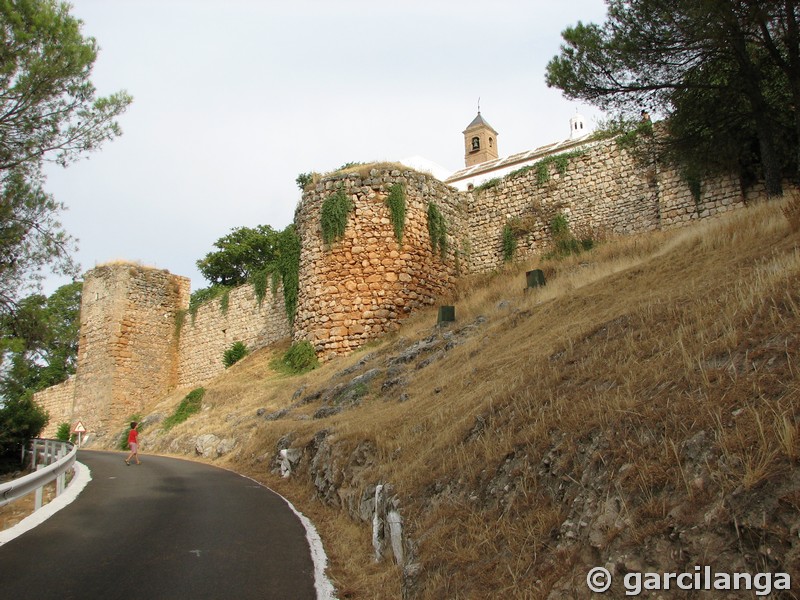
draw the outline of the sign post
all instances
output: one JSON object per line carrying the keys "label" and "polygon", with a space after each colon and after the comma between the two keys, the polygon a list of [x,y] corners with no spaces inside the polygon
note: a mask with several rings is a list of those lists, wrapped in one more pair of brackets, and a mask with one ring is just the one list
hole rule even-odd
{"label": "sign post", "polygon": [[78,447],[81,448],[82,434],[86,432],[86,428],[81,421],[78,421],[73,428],[72,432],[78,434]]}

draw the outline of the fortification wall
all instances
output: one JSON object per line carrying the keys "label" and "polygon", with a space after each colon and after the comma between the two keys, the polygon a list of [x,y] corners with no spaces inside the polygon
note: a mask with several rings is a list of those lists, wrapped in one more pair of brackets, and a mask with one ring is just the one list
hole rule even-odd
{"label": "fortification wall", "polygon": [[[294,340],[309,340],[323,359],[339,354],[345,354],[386,332],[397,329],[401,320],[415,308],[432,304],[436,297],[451,291],[459,274],[458,243],[452,232],[464,231],[465,215],[460,204],[462,198],[456,190],[429,176],[409,170],[371,168],[368,173],[350,173],[323,179],[311,190],[306,191],[295,215],[295,222],[302,244],[299,277],[301,282],[294,328]],[[323,200],[342,189],[352,200],[354,208],[349,217],[343,239],[334,242],[326,249],[322,236],[320,218]],[[404,186],[406,198],[406,214],[401,243],[396,239],[386,200],[391,186],[397,184]],[[448,230],[446,250],[443,256],[432,249],[427,218],[429,203],[434,203],[444,217]]]}
{"label": "fortification wall", "polygon": [[72,375],[65,381],[34,394],[34,401],[40,405],[49,415],[50,419],[47,425],[40,434],[41,437],[54,438],[57,432],[58,426],[62,423],[66,422],[75,425],[71,421],[72,415],[72,411],[75,395],[75,376]]}
{"label": "fortification wall", "polygon": [[252,351],[292,335],[284,304],[282,289],[278,286],[274,293],[269,288],[260,303],[252,285],[247,284],[231,290],[226,301],[218,298],[199,306],[195,315],[185,314],[179,327],[178,360],[178,387],[197,386],[217,376],[224,370],[223,353],[236,342],[242,342]]}
{"label": "fortification wall", "polygon": [[140,412],[147,402],[164,395],[177,384],[178,369],[175,324],[177,314],[188,306],[189,280],[165,271],[133,265],[109,265],[95,268],[85,275],[82,295],[80,336],[75,385],[73,420],[81,420],[88,430],[101,436],[115,430],[133,414]]}
{"label": "fortification wall", "polygon": [[667,229],[684,225],[701,218],[711,217],[741,206],[764,195],[762,187],[756,185],[744,199],[738,180],[732,176],[716,178],[703,183],[699,199],[695,199],[688,185],[675,170],[638,163],[627,151],[620,149],[615,140],[608,140],[589,147],[583,155],[571,158],[564,173],[560,174],[554,165],[549,166],[549,181],[540,184],[536,168],[516,177],[502,179],[493,187],[468,193],[467,208],[471,249],[469,260],[471,272],[492,270],[503,263],[503,230],[507,223],[516,226],[518,244],[515,259],[544,252],[551,242],[550,221],[558,212],[565,215],[574,233],[591,237],[606,234],[636,234],[659,228]]}
{"label": "fortification wall", "polygon": [[[339,174],[324,179],[305,192],[294,218],[301,244],[297,311],[293,329],[288,325],[282,292],[268,292],[260,304],[250,284],[231,291],[224,310],[219,300],[202,305],[194,316],[188,316],[189,280],[166,272],[132,265],[101,266],[85,274],[77,373],[74,379],[36,395],[51,413],[51,427],[81,419],[88,430],[102,436],[117,429],[132,414],[175,388],[200,385],[224,371],[223,352],[238,340],[254,350],[291,334],[296,341],[309,340],[323,360],[350,352],[370,340],[395,329],[416,308],[428,305],[451,292],[460,276],[491,270],[503,265],[503,229],[514,223],[518,244],[514,260],[545,251],[551,243],[550,222],[555,213],[565,214],[575,235],[634,234],[658,228],[672,228],[725,212],[764,197],[763,187],[754,187],[745,199],[734,176],[704,182],[697,198],[676,171],[641,164],[611,140],[590,146],[583,155],[571,158],[563,174],[551,165],[548,182],[540,183],[536,168],[481,191],[460,192],[430,176],[410,170],[368,167],[368,172]],[[321,208],[325,199],[341,190],[353,201],[343,238],[326,247],[321,232]],[[406,214],[401,243],[396,239],[387,200],[393,185],[402,185],[406,198]],[[428,206],[433,204],[444,217],[447,229],[445,252],[433,250],[428,225]]]}

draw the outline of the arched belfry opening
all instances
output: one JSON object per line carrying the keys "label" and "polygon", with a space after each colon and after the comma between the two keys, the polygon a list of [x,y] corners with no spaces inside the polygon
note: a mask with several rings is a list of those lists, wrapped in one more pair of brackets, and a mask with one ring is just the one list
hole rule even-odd
{"label": "arched belfry opening", "polygon": [[468,167],[498,158],[497,132],[483,119],[479,110],[477,115],[464,131],[465,151],[465,165]]}
{"label": "arched belfry opening", "polygon": [[583,137],[589,133],[588,129],[586,127],[585,119],[583,116],[576,112],[570,120],[570,140],[578,139]]}

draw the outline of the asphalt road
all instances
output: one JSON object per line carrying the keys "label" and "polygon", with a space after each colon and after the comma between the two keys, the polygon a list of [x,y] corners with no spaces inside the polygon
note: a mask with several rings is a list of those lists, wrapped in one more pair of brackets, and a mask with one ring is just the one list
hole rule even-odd
{"label": "asphalt road", "polygon": [[75,501],[32,530],[0,547],[0,597],[12,599],[127,599],[169,600],[230,599],[307,600],[316,598],[313,565],[305,530],[286,502],[269,489],[232,472],[189,461],[144,455],[140,466],[123,464],[124,453],[79,451],[78,460],[90,468],[92,479]]}

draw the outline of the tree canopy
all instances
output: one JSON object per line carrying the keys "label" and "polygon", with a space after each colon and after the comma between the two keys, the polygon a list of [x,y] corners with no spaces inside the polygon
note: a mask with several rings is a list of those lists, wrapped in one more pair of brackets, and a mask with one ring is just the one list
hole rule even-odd
{"label": "tree canopy", "polygon": [[236,228],[215,242],[216,250],[197,262],[198,268],[212,285],[193,291],[189,307],[196,307],[224,292],[231,287],[250,282],[255,286],[257,296],[263,297],[269,278],[275,285],[279,280],[282,285],[287,317],[291,323],[295,315],[299,285],[300,240],[293,223],[280,232],[267,225],[259,225],[254,228],[242,227]]}
{"label": "tree canopy", "polygon": [[71,16],[69,4],[53,0],[0,0],[0,211],[0,455],[37,434],[47,421],[47,414],[31,399],[35,391],[64,380],[75,368],[80,283],[61,288],[49,298],[37,294],[24,297],[37,289],[45,268],[57,274],[76,276],[79,270],[71,255],[76,241],[64,230],[58,218],[65,206],[44,190],[43,165],[48,162],[66,166],[122,133],[116,120],[132,101],[125,91],[99,98],[89,77],[99,49],[94,39],[81,34],[81,21]]}
{"label": "tree canopy", "polygon": [[16,456],[19,445],[38,434],[48,421],[48,414],[33,401],[33,393],[64,381],[75,372],[78,346],[80,308],[82,284],[77,282],[60,287],[49,297],[36,294],[20,300],[14,312],[0,315],[0,329],[5,333],[0,339],[0,472],[3,457]]}
{"label": "tree canopy", "polygon": [[98,98],[90,77],[98,49],[95,39],[81,35],[81,22],[69,14],[69,5],[53,0],[0,1],[0,36],[3,50],[0,54],[0,312],[9,313],[25,290],[30,291],[42,276],[41,271],[47,266],[55,273],[76,275],[77,268],[70,255],[74,248],[74,241],[64,230],[57,216],[65,207],[44,190],[43,164],[47,161],[65,166],[121,133],[116,119],[132,101],[125,91]]}
{"label": "tree canopy", "polygon": [[80,310],[82,282],[75,282],[58,288],[51,296],[33,295],[20,300],[14,313],[0,316],[0,323],[5,334],[0,341],[0,398],[7,400],[17,398],[46,388],[66,380],[76,369],[80,319]]}
{"label": "tree canopy", "polygon": [[278,254],[279,233],[268,225],[259,225],[253,228],[245,227],[235,228],[228,234],[218,239],[214,244],[217,250],[209,253],[196,263],[199,270],[212,285],[234,286],[243,284],[255,273],[275,264]]}
{"label": "tree canopy", "polygon": [[800,132],[800,34],[800,0],[608,0],[608,17],[602,25],[580,23],[563,31],[564,45],[547,66],[546,83],[561,89],[568,98],[585,100],[607,110],[630,116],[644,109],[660,113],[668,117],[667,157],[704,172],[737,169],[764,178],[769,194],[780,194],[783,174],[797,173]]}

